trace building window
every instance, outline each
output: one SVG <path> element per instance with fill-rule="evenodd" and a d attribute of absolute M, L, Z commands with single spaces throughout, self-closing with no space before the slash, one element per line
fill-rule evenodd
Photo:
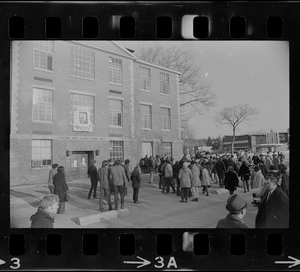
<path fill-rule="evenodd" d="M 117 59 L 115 58 L 109 57 L 109 82 L 112 83 L 118 84 L 122 84 L 122 61 L 121 59 Z"/>
<path fill-rule="evenodd" d="M 38 88 L 33 88 L 33 101 L 32 116 L 32 120 L 35 121 L 48 122 L 52 122 L 52 97 L 53 95 L 51 90 L 44 89 Z"/>
<path fill-rule="evenodd" d="M 119 160 L 123 160 L 124 158 L 124 142 L 122 141 L 110 141 L 110 159 L 114 160 L 112 161 Z"/>
<path fill-rule="evenodd" d="M 141 128 L 148 129 L 152 129 L 152 112 L 151 105 L 145 105 L 141 104 Z"/>
<path fill-rule="evenodd" d="M 161 117 L 162 125 L 162 129 L 166 130 L 170 130 L 171 128 L 171 117 L 170 108 L 162 107 L 161 108 Z"/>
<path fill-rule="evenodd" d="M 160 92 L 161 94 L 165 94 L 169 95 L 170 94 L 169 83 L 169 75 L 165 73 L 161 72 L 160 73 Z"/>
<path fill-rule="evenodd" d="M 140 80 L 141 88 L 140 86 L 141 90 L 143 90 L 150 91 L 150 80 L 151 82 L 150 75 L 150 69 L 148 69 L 150 68 L 140 67 Z"/>
<path fill-rule="evenodd" d="M 90 109 L 90 120 L 92 124 L 95 124 L 95 97 L 90 95 L 77 94 L 73 93 L 71 95 L 72 105 L 75 106 L 89 107 Z M 73 113 L 73 119 L 74 117 L 74 111 Z M 74 118 L 72 122 L 73 124 L 74 122 Z M 73 106 L 72 109 L 73 111 Z"/>
<path fill-rule="evenodd" d="M 168 155 L 172 157 L 172 143 L 170 142 L 163 142 L 163 153 L 164 155 Z"/>
<path fill-rule="evenodd" d="M 52 41 L 35 41 L 34 44 L 34 68 L 42 69 L 45 70 L 49 71 L 53 71 L 52 60 L 53 60 L 54 46 L 54 42 Z"/>
<path fill-rule="evenodd" d="M 32 154 L 31 167 L 34 168 L 39 168 L 48 167 L 52 165 L 52 141 L 50 140 L 32 140 Z"/>
<path fill-rule="evenodd" d="M 73 76 L 90 79 L 94 79 L 95 61 L 95 53 L 92 51 L 85 49 L 81 47 L 73 46 L 71 46 L 71 63 L 70 72 L 72 76 Z"/>
<path fill-rule="evenodd" d="M 119 126 L 121 127 L 123 125 L 122 122 L 123 101 L 122 100 L 114 99 L 109 99 L 109 105 L 110 121 L 110 125 L 115 126 Z"/>
<path fill-rule="evenodd" d="M 142 158 L 144 158 L 147 154 L 148 159 L 151 155 L 152 157 L 152 153 L 153 147 L 152 142 L 142 142 Z"/>

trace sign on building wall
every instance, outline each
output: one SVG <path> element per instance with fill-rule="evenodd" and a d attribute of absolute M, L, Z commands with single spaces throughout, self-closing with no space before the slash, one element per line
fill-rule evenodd
<path fill-rule="evenodd" d="M 93 130 L 93 125 L 91 122 L 91 118 L 90 118 L 92 107 L 82 106 L 73 105 L 74 118 L 73 127 L 73 131 L 79 131 L 92 132 Z"/>
<path fill-rule="evenodd" d="M 288 141 L 288 133 L 279 133 L 279 142 L 282 143 L 287 143 Z"/>

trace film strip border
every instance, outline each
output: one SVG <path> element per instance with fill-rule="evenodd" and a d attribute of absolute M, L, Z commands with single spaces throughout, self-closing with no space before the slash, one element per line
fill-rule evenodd
<path fill-rule="evenodd" d="M 53 269 L 57 268 L 66 269 L 79 268 L 86 269 L 137 269 L 143 267 L 149 269 L 198 269 L 202 270 L 213 269 L 231 270 L 267 268 L 281 269 L 300 264 L 300 260 L 296 256 L 298 251 L 290 252 L 290 260 L 285 257 L 284 248 L 300 248 L 300 237 L 293 239 L 287 235 L 272 231 L 261 233 L 250 231 L 251 235 L 246 235 L 240 231 L 225 230 L 213 235 L 207 230 L 196 232 L 187 232 L 172 230 L 156 230 L 146 235 L 142 230 L 128 230 L 106 231 L 102 233 L 98 231 L 84 231 L 79 232 L 71 230 L 62 235 L 54 231 L 36 233 L 32 232 L 25 234 L 15 233 L 0 239 L 2 245 L 0 255 L 0 268 L 25 269 Z"/>
<path fill-rule="evenodd" d="M 177 3 L 157 3 L 153 2 L 145 3 L 112 3 L 108 4 L 91 2 L 90 4 L 43 3 L 38 5 L 33 3 L 8 4 L 5 6 L 6 14 L 1 20 L 2 29 L 0 34 L 13 39 L 33 39 L 37 38 L 52 39 L 131 39 L 135 40 L 170 39 L 176 40 L 185 39 L 213 39 L 223 40 L 240 39 L 244 40 L 251 39 L 259 40 L 264 39 L 288 39 L 300 26 L 296 19 L 299 3 L 288 4 L 282 3 L 236 3 L 232 2 L 226 3 L 184 3 L 178 0 Z"/>
<path fill-rule="evenodd" d="M 300 263 L 300 235 L 297 228 L 299 220 L 294 219 L 299 215 L 299 209 L 295 206 L 291 211 L 291 228 L 287 230 L 200 230 L 102 230 L 41 230 L 37 231 L 27 230 L 9 230 L 9 193 L 1 199 L 2 222 L 0 240 L 0 269 L 54 269 L 58 268 L 65 269 L 111 269 L 115 268 L 128 269 L 218 269 L 222 270 L 243 269 L 285 269 L 295 267 Z M 291 55 L 295 56 L 300 29 L 300 3 L 294 3 L 165 3 L 127 3 L 60 4 L 56 3 L 18 3 L 0 4 L 1 15 L 0 20 L 0 48 L 4 49 L 1 54 L 8 56 L 10 39 L 90 39 L 113 40 L 127 39 L 138 40 L 178 40 L 189 39 L 212 40 L 292 40 Z M 192 19 L 192 35 L 184 36 L 184 18 Z M 9 188 L 8 169 L 2 176 L 7 183 L 0 184 L 1 191 L 8 192 Z M 295 75 L 298 58 L 291 58 L 292 75 Z M 295 90 L 299 82 L 294 76 L 291 86 Z M 292 95 L 294 100 L 298 102 L 298 96 L 295 91 Z M 9 72 L 5 71 L 0 78 L 1 82 Z M 291 142 L 293 146 L 295 135 L 292 130 Z M 298 121 L 294 119 L 291 128 L 296 127 Z M 9 168 L 8 163 L 0 170 Z M 291 190 L 292 194 L 300 190 Z M 3 83 L 9 83 L 6 78 Z M 296 198 L 291 200 L 296 204 Z"/>

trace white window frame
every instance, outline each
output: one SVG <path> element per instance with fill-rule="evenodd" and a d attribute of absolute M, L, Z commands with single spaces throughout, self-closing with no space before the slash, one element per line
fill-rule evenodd
<path fill-rule="evenodd" d="M 53 63 L 54 45 L 54 41 L 34 41 L 33 44 L 33 67 L 36 69 L 53 73 Z M 42 61 L 43 58 L 46 58 L 45 62 L 46 64 L 46 68 L 43 68 Z M 47 69 L 47 68 L 49 64 L 49 59 L 51 59 L 51 69 Z"/>
<path fill-rule="evenodd" d="M 168 73 L 160 72 L 159 72 L 160 88 L 160 94 L 163 95 L 169 96 L 170 94 L 170 86 L 169 75 Z M 162 91 L 164 90 L 164 86 L 166 83 L 167 92 Z"/>
<path fill-rule="evenodd" d="M 48 123 L 52 123 L 53 121 L 53 90 L 49 89 L 48 89 L 45 87 L 33 87 L 32 100 L 32 121 L 35 122 Z M 43 101 L 45 99 L 44 93 L 47 92 L 49 96 L 50 93 L 51 95 L 51 102 L 48 101 L 44 101 L 39 102 L 39 95 L 37 95 L 35 94 L 35 90 L 37 91 L 41 91 L 43 92 L 42 97 Z M 44 105 L 43 110 L 44 111 L 46 112 L 45 115 L 46 117 L 49 110 L 50 112 L 50 120 L 41 120 L 40 113 L 41 112 L 40 107 L 40 106 Z M 38 113 L 38 117 L 35 119 L 35 112 L 37 108 Z M 35 107 L 35 101 L 37 101 L 37 105 Z M 48 109 L 46 108 L 51 107 Z"/>
<path fill-rule="evenodd" d="M 110 159 L 114 160 L 112 161 L 119 159 L 124 160 L 124 141 L 115 140 L 111 140 L 110 143 Z M 120 152 L 123 154 L 120 156 L 113 156 L 117 153 L 118 153 Z M 114 150 L 114 148 L 121 148 L 121 150 L 117 151 Z M 116 143 L 121 144 L 119 145 L 113 145 L 111 144 Z"/>
<path fill-rule="evenodd" d="M 160 106 L 161 116 L 161 122 L 162 130 L 166 131 L 170 131 L 171 129 L 171 108 L 169 107 L 164 106 Z M 168 121 L 169 127 L 170 128 L 165 128 L 164 126 L 165 122 L 164 124 L 164 119 L 167 119 L 165 118 L 169 118 L 169 123 Z M 169 111 L 169 116 L 164 116 L 162 115 L 163 109 L 168 109 Z"/>
<path fill-rule="evenodd" d="M 31 155 L 31 168 L 51 168 L 52 162 L 52 155 L 53 145 L 52 140 L 46 139 L 32 139 L 31 146 L 32 150 Z"/>
<path fill-rule="evenodd" d="M 75 104 L 78 106 L 85 106 L 90 107 L 92 108 L 90 118 L 91 118 L 91 122 L 94 126 L 96 121 L 95 108 L 95 103 L 96 99 L 95 98 L 95 94 L 82 92 L 76 91 L 70 91 L 72 107 L 72 125 L 74 122 L 74 117 L 73 106 L 75 105 L 74 102 L 73 95 L 75 95 L 87 97 L 92 97 L 93 99 L 93 106 L 87 104 Z"/>
<path fill-rule="evenodd" d="M 147 92 L 151 92 L 151 69 L 146 67 L 141 66 L 139 67 L 140 79 L 140 90 L 143 91 Z M 144 82 L 148 82 L 148 85 L 147 83 L 145 84 L 149 86 L 147 90 L 147 88 L 144 88 Z M 148 71 L 147 73 L 144 71 Z"/>
<path fill-rule="evenodd" d="M 123 63 L 122 59 L 111 57 L 108 58 L 109 66 L 109 83 L 117 85 L 123 85 Z M 118 67 L 119 66 L 121 67 Z M 115 79 L 117 80 L 114 80 Z"/>
<path fill-rule="evenodd" d="M 152 104 L 144 103 L 140 103 L 141 109 L 141 129 L 146 130 L 152 130 Z M 150 127 L 145 127 L 143 126 L 144 122 L 143 121 L 143 117 L 148 118 L 149 118 L 149 115 L 147 115 L 143 114 L 143 112 L 142 107 L 145 106 L 150 107 Z"/>
<path fill-rule="evenodd" d="M 123 126 L 123 99 L 121 99 L 113 97 L 109 97 L 109 126 L 111 127 L 115 127 L 122 128 Z M 113 120 L 114 116 L 112 115 L 115 113 L 121 113 L 121 125 L 117 125 L 113 124 Z M 119 101 L 121 104 L 121 110 L 116 110 L 111 108 L 111 102 L 112 100 L 117 101 Z"/>
<path fill-rule="evenodd" d="M 70 54 L 70 75 L 73 77 L 81 78 L 89 80 L 95 80 L 95 52 L 91 50 L 85 48 L 81 46 L 71 45 Z"/>

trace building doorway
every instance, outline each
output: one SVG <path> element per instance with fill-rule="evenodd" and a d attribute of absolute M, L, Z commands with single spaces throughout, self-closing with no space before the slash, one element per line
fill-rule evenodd
<path fill-rule="evenodd" d="M 71 163 L 71 173 L 72 179 L 81 179 L 86 178 L 88 177 L 87 173 L 88 169 L 89 157 L 89 153 L 84 151 L 74 151 L 72 152 Z"/>

